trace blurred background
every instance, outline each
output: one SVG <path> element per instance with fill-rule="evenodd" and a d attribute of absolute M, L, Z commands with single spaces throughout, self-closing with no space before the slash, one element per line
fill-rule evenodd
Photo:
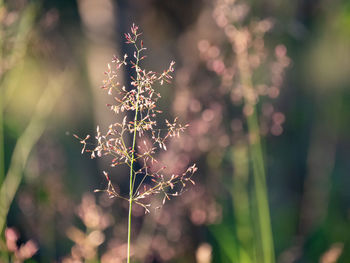
<path fill-rule="evenodd" d="M 195 162 L 200 169 L 194 177 L 196 184 L 179 197 L 169 201 L 160 209 L 145 215 L 141 207 L 133 211 L 132 249 L 134 262 L 243 262 L 270 263 L 315 262 L 326 263 L 350 261 L 350 103 L 350 2 L 345 0 L 251 1 L 231 0 L 48 0 L 44 1 L 2 0 L 0 4 L 0 240 L 1 262 L 124 262 L 126 254 L 127 226 L 127 203 L 94 193 L 94 189 L 107 187 L 101 170 L 107 170 L 122 193 L 127 191 L 128 179 L 124 171 L 111 168 L 103 159 L 93 160 L 87 155 L 81 155 L 81 145 L 72 135 L 94 135 L 96 124 L 105 129 L 118 119 L 106 106 L 109 97 L 100 88 L 108 65 L 114 55 L 119 57 L 132 52 L 125 42 L 124 35 L 133 23 L 139 25 L 148 52 L 143 67 L 159 72 L 167 68 L 171 60 L 176 61 L 174 80 L 168 87 L 159 87 L 162 97 L 160 107 L 168 118 L 178 117 L 190 126 L 180 139 L 171 143 L 162 158 L 174 171 Z M 120 81 L 128 86 L 130 69 L 120 73 Z"/>

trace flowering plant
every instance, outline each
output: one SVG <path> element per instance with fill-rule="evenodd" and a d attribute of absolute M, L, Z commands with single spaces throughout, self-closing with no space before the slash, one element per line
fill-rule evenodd
<path fill-rule="evenodd" d="M 95 190 L 95 192 L 106 192 L 112 198 L 120 198 L 129 202 L 128 239 L 128 246 L 127 263 L 130 259 L 130 232 L 132 203 L 142 206 L 148 213 L 150 204 L 147 197 L 157 194 L 163 194 L 163 203 L 172 196 L 177 196 L 182 193 L 184 188 L 188 182 L 194 184 L 192 177 L 197 169 L 195 163 L 182 173 L 178 174 L 166 175 L 164 171 L 166 166 L 159 165 L 155 155 L 161 150 L 167 150 L 167 140 L 173 137 L 178 137 L 189 126 L 179 124 L 176 117 L 173 122 L 165 120 L 165 125 L 159 128 L 156 118 L 162 112 L 157 109 L 157 102 L 161 95 L 155 91 L 154 84 L 170 83 L 175 62 L 171 62 L 168 68 L 161 73 L 146 70 L 141 67 L 141 61 L 147 57 L 141 54 L 146 50 L 138 32 L 138 27 L 132 24 L 131 33 L 125 33 L 126 43 L 134 47 L 133 59 L 129 59 L 126 53 L 122 59 L 113 56 L 112 64 L 108 64 L 108 70 L 104 73 L 107 77 L 103 84 L 102 89 L 107 90 L 109 95 L 113 96 L 114 104 L 107 104 L 108 108 L 116 114 L 126 114 L 122 122 L 117 122 L 109 125 L 107 132 L 103 135 L 98 125 L 96 136 L 97 145 L 91 149 L 87 148 L 89 135 L 82 139 L 75 135 L 83 145 L 82 153 L 89 152 L 92 158 L 107 156 L 113 157 L 110 164 L 113 167 L 125 165 L 129 168 L 129 196 L 125 197 L 119 194 L 115 189 L 107 172 L 103 171 L 109 185 L 103 190 Z M 130 77 L 130 89 L 120 84 L 117 80 L 120 68 L 129 64 L 133 72 Z M 150 184 L 143 184 L 149 178 Z M 131 140 L 127 140 L 131 134 Z"/>

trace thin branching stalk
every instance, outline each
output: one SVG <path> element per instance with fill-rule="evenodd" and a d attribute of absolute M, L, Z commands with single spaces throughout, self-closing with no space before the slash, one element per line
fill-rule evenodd
<path fill-rule="evenodd" d="M 131 155 L 130 171 L 129 186 L 129 201 L 128 222 L 128 231 L 127 252 L 127 263 L 131 262 L 130 261 L 130 257 L 131 227 L 132 206 L 134 190 L 134 170 L 135 152 L 137 129 L 138 129 L 137 125 L 138 113 L 139 109 L 139 105 L 140 87 L 139 89 L 140 76 L 138 72 L 139 68 L 139 59 L 140 51 L 137 46 L 138 45 L 134 45 L 137 51 L 136 59 L 136 63 L 135 67 L 137 76 L 137 83 L 138 85 L 137 90 L 135 112 L 134 120 L 132 148 Z"/>
<path fill-rule="evenodd" d="M 74 134 L 83 146 L 82 152 L 91 152 L 91 158 L 107 156 L 112 156 L 111 167 L 126 165 L 129 170 L 129 192 L 127 197 L 121 196 L 115 189 L 107 172 L 103 172 L 108 182 L 107 189 L 94 191 L 96 192 L 105 192 L 112 198 L 119 198 L 129 202 L 128 215 L 127 248 L 127 262 L 130 263 L 132 210 L 133 204 L 140 205 L 145 209 L 145 213 L 150 212 L 150 196 L 157 194 L 163 195 L 163 203 L 171 197 L 180 195 L 188 182 L 195 184 L 191 178 L 198 168 L 194 165 L 188 167 L 186 171 L 180 174 L 167 174 L 163 165 L 156 158 L 161 150 L 167 150 L 167 141 L 172 137 L 178 137 L 188 125 L 182 125 L 177 122 L 177 118 L 172 122 L 165 120 L 165 127 L 158 127 L 156 116 L 162 112 L 157 109 L 156 103 L 161 96 L 152 86 L 156 83 L 162 85 L 172 79 L 171 74 L 174 70 L 174 62 L 171 62 L 169 68 L 161 73 L 146 70 L 141 67 L 141 61 L 147 56 L 141 56 L 142 52 L 147 49 L 143 46 L 143 41 L 139 39 L 138 26 L 132 25 L 130 33 L 125 34 L 126 43 L 132 45 L 134 49 L 133 59 L 129 59 L 126 54 L 122 60 L 114 57 L 112 61 L 113 65 L 108 64 L 108 69 L 105 73 L 107 77 L 101 89 L 108 90 L 109 95 L 117 94 L 114 98 L 115 104 L 106 105 L 116 114 L 128 112 L 121 123 L 114 123 L 110 125 L 107 132 L 103 136 L 98 125 L 96 134 L 97 145 L 92 149 L 87 149 L 89 134 L 83 139 Z M 120 67 L 130 64 L 134 74 L 130 76 L 130 87 L 129 91 L 117 81 L 117 74 Z M 133 140 L 128 145 L 126 137 L 130 134 Z M 147 177 L 151 183 L 144 184 Z M 132 120 L 128 119 L 129 115 L 133 116 Z M 136 169 L 136 162 L 140 168 Z M 137 176 L 141 180 L 136 180 Z"/>

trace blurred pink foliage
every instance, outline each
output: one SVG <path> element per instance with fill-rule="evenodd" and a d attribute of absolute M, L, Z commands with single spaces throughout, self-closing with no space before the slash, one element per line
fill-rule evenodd
<path fill-rule="evenodd" d="M 30 240 L 23 244 L 19 246 L 18 246 L 17 242 L 20 237 L 17 231 L 13 228 L 7 228 L 5 229 L 5 233 L 6 245 L 8 250 L 14 257 L 14 262 L 17 263 L 23 262 L 24 260 L 32 258 L 36 253 L 38 251 L 38 247 L 34 241 Z"/>

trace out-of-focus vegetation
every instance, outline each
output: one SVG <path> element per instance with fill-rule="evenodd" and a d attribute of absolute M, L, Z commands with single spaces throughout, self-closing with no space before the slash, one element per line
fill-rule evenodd
<path fill-rule="evenodd" d="M 194 161 L 200 169 L 195 177 L 196 185 L 180 197 L 168 202 L 160 209 L 145 215 L 142 207 L 133 207 L 132 252 L 133 262 L 291 262 L 350 262 L 350 161 L 350 106 L 347 102 L 350 98 L 350 6 L 348 1 L 277 1 L 199 0 L 181 1 L 107 0 L 37 1 L 13 0 L 0 3 L 0 262 L 52 262 L 124 262 L 126 253 L 128 203 L 111 199 L 100 193 L 93 193 L 94 189 L 107 187 L 101 170 L 106 170 L 121 194 L 128 194 L 127 170 L 114 169 L 102 160 L 96 160 L 80 154 L 81 148 L 71 134 L 93 134 L 97 124 L 105 131 L 115 117 L 105 105 L 110 102 L 100 87 L 111 56 L 132 52 L 124 43 L 123 35 L 134 22 L 142 28 L 144 41 L 149 50 L 144 67 L 160 71 L 172 60 L 176 61 L 174 80 L 170 89 L 160 89 L 163 97 L 160 107 L 168 119 L 177 116 L 190 126 L 180 141 L 171 145 L 161 158 L 175 173 Z M 125 80 L 132 70 L 127 68 L 118 80 L 128 86 Z"/>

